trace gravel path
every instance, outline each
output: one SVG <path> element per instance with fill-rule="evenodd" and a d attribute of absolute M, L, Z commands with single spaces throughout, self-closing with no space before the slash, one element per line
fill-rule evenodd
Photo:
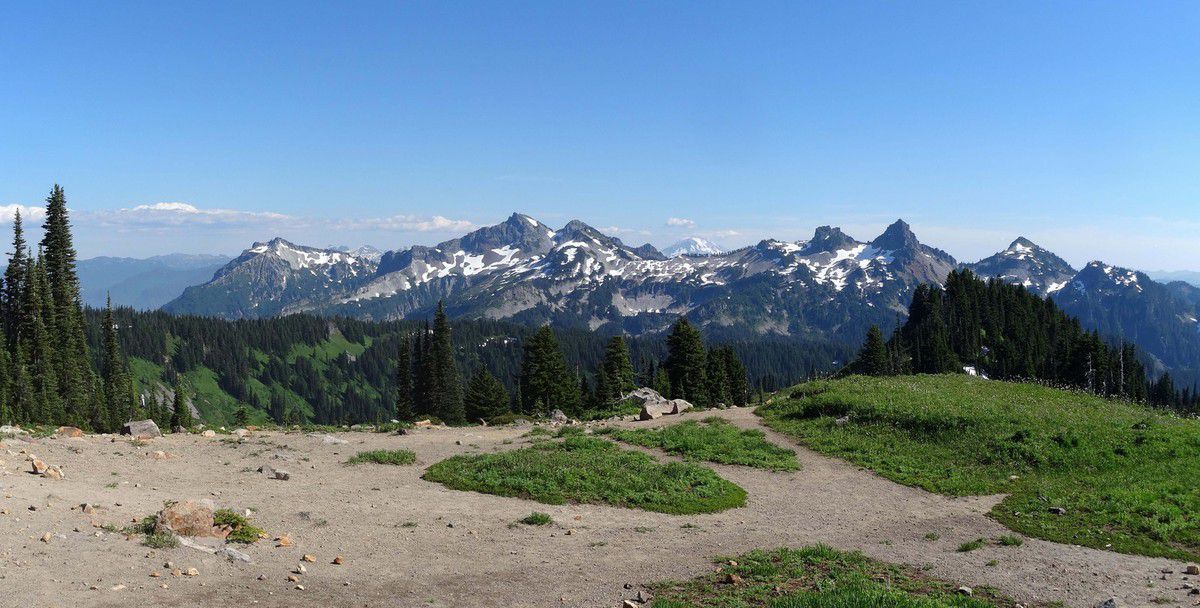
<path fill-rule="evenodd" d="M 1000 497 L 949 498 L 902 486 L 846 463 L 797 447 L 803 470 L 783 474 L 718 464 L 714 469 L 750 492 L 747 507 L 712 515 L 674 516 L 592 505 L 549 506 L 522 500 L 455 491 L 419 479 L 424 467 L 452 455 L 521 447 L 526 428 L 423 429 L 406 436 L 353 433 L 337 434 L 349 443 L 335 446 L 305 435 L 255 434 L 240 444 L 197 436 L 169 436 L 140 447 L 104 436 L 5 442 L 0 456 L 0 605 L 39 607 L 126 606 L 319 606 L 606 607 L 634 594 L 623 585 L 694 576 L 712 569 L 711 557 L 755 549 L 824 543 L 884 560 L 921 566 L 935 575 L 969 585 L 992 585 L 1024 601 L 1090 606 L 1115 595 L 1126 605 L 1196 605 L 1180 587 L 1187 581 L 1182 564 L 1028 539 L 1021 547 L 988 546 L 966 554 L 954 551 L 961 542 L 1010 533 L 984 515 Z M 288 534 L 296 544 L 286 549 L 264 540 L 245 549 L 254 563 L 232 563 L 190 548 L 154 550 L 97 526 L 121 526 L 160 509 L 164 500 L 211 498 L 220 506 L 255 509 L 253 521 L 274 535 Z M 358 450 L 404 447 L 419 454 L 416 466 L 341 465 Z M 27 474 L 22 448 L 64 469 L 68 478 L 54 481 Z M 761 428 L 750 409 L 736 409 L 715 413 L 742 427 Z M 304 553 L 316 555 L 298 589 L 285 579 Z M 552 515 L 555 526 L 508 526 L 535 509 Z M 292 472 L 290 481 L 268 480 L 253 471 L 265 462 Z M 197 568 L 198 577 L 171 577 L 167 561 L 182 569 Z M 656 425 L 714 414 L 698 413 L 637 424 Z M 769 440 L 791 446 L 789 439 L 767 430 Z M 82 502 L 101 506 L 93 515 L 81 512 Z M 175 455 L 162 461 L 149 455 L 157 449 Z M 340 554 L 344 565 L 329 563 Z"/>

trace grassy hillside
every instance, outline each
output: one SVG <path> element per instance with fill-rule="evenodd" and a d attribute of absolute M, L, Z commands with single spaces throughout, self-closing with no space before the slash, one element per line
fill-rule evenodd
<path fill-rule="evenodd" d="M 1200 422 L 1168 416 L 1140 407 L 1035 385 L 984 380 L 963 375 L 859 377 L 805 383 L 759 410 L 766 424 L 807 444 L 819 452 L 848 459 L 893 480 L 948 495 L 1010 493 L 991 515 L 1012 529 L 1040 538 L 1132 553 L 1200 559 L 1200 483 Z"/>

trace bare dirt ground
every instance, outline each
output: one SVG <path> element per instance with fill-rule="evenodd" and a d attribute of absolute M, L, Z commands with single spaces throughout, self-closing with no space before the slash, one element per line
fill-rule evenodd
<path fill-rule="evenodd" d="M 547 506 L 531 501 L 455 491 L 419 479 L 425 467 L 449 456 L 521 447 L 528 427 L 424 429 L 405 436 L 361 433 L 338 433 L 348 444 L 332 445 L 302 434 L 256 433 L 241 443 L 193 435 L 164 437 L 141 446 L 103 436 L 2 441 L 0 473 L 0 606 L 43 607 L 123 606 L 269 606 L 594 607 L 617 606 L 644 582 L 689 578 L 712 569 L 712 558 L 756 549 L 824 543 L 889 561 L 924 567 L 932 574 L 968 585 L 992 585 L 1023 601 L 1091 606 L 1114 595 L 1128 606 L 1196 604 L 1182 589 L 1184 564 L 1034 540 L 1019 547 L 988 546 L 969 553 L 955 552 L 961 542 L 1009 533 L 984 515 L 999 497 L 953 499 L 898 485 L 855 467 L 796 447 L 804 469 L 784 474 L 717 464 L 714 469 L 749 492 L 747 507 L 710 515 L 676 516 L 594 505 Z M 210 498 L 220 506 L 256 511 L 252 521 L 274 536 L 289 534 L 295 546 L 282 548 L 266 540 L 242 548 L 254 561 L 239 564 L 189 548 L 153 549 L 99 526 L 110 523 L 118 528 L 162 508 L 163 501 Z M 413 466 L 342 465 L 359 450 L 408 447 L 419 455 Z M 30 475 L 21 449 L 64 468 L 66 479 L 52 480 Z M 553 515 L 555 526 L 509 526 L 535 509 Z M 716 413 L 743 427 L 758 427 L 758 420 L 748 408 Z M 298 589 L 286 579 L 305 553 L 316 555 Z M 289 481 L 269 480 L 254 471 L 265 462 L 293 473 Z M 197 568 L 198 576 L 171 577 L 166 561 L 182 569 Z M 654 425 L 713 415 L 706 412 L 640 423 Z M 154 449 L 173 453 L 173 458 L 158 461 L 149 455 Z M 83 502 L 101 507 L 89 516 L 78 508 Z M 791 446 L 787 438 L 767 431 L 769 440 Z"/>

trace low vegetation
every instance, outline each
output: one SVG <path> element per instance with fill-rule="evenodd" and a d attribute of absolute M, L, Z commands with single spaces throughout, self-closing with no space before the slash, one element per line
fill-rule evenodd
<path fill-rule="evenodd" d="M 655 597 L 650 608 L 740 608 L 744 607 L 799 608 L 847 608 L 865 606 L 896 608 L 939 608 L 944 607 L 977 608 L 1015 605 L 1009 600 L 999 596 L 992 590 L 975 587 L 971 597 L 957 593 L 958 585 L 928 577 L 905 567 L 873 561 L 856 552 L 848 553 L 819 545 L 807 548 L 752 552 L 729 560 L 725 559 L 717 572 L 683 583 L 663 583 L 653 586 Z"/>
<path fill-rule="evenodd" d="M 701 422 L 689 421 L 657 429 L 613 429 L 607 431 L 608 436 L 631 444 L 662 449 L 690 460 L 701 460 L 724 464 L 734 464 L 781 471 L 800 469 L 794 451 L 777 446 L 767 441 L 762 431 L 741 429 L 718 417 L 710 417 Z"/>
<path fill-rule="evenodd" d="M 542 512 L 533 512 L 518 522 L 519 523 L 527 525 L 540 526 L 548 525 L 553 523 L 553 520 L 550 515 Z"/>
<path fill-rule="evenodd" d="M 347 461 L 346 465 L 353 465 L 365 463 L 369 463 L 393 465 L 406 465 L 413 464 L 416 460 L 416 456 L 415 452 L 405 449 L 399 449 L 397 450 L 381 450 L 361 451 Z"/>
<path fill-rule="evenodd" d="M 1031 384 L 990 381 L 962 375 L 923 375 L 875 378 L 858 376 L 805 383 L 759 411 L 766 424 L 826 454 L 844 458 L 900 483 L 950 495 L 1010 494 L 990 514 L 1012 529 L 1039 538 L 1131 553 L 1187 559 L 1200 558 L 1200 521 L 1192 515 L 1200 511 L 1200 493 L 1193 482 L 1200 474 L 1200 423 L 1137 406 Z"/>
<path fill-rule="evenodd" d="M 609 504 L 658 512 L 682 514 L 715 512 L 744 505 L 746 494 L 742 488 L 720 477 L 712 470 L 692 464 L 678 463 L 663 464 L 643 453 L 622 449 L 612 442 L 594 437 L 576 436 L 561 441 L 543 441 L 526 448 L 492 454 L 456 456 L 431 466 L 423 476 L 427 480 L 441 483 L 453 489 L 532 499 L 546 504 L 583 503 Z"/>
<path fill-rule="evenodd" d="M 231 531 L 226 538 L 227 542 L 250 544 L 255 542 L 265 535 L 263 530 L 249 523 L 248 518 L 230 509 L 219 509 L 214 512 L 214 526 L 230 526 Z"/>

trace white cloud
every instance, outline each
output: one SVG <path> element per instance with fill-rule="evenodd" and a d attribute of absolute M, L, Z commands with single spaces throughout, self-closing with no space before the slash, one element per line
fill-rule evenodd
<path fill-rule="evenodd" d="M 613 235 L 630 235 L 649 236 L 653 234 L 651 231 L 643 229 L 624 228 L 617 226 L 609 226 L 598 229 L 603 233 Z"/>
<path fill-rule="evenodd" d="M 243 224 L 251 222 L 288 222 L 298 218 L 273 212 L 261 212 L 214 208 L 200 208 L 188 203 L 180 202 L 160 202 L 119 209 L 113 212 L 102 212 L 97 214 L 102 222 L 110 224 L 126 224 L 152 226 L 176 226 L 194 224 L 207 225 L 230 224 Z"/>
<path fill-rule="evenodd" d="M 693 220 L 682 218 L 671 217 L 666 220 L 666 225 L 672 227 L 680 227 L 693 228 L 697 225 Z"/>
<path fill-rule="evenodd" d="M 10 204 L 8 205 L 0 205 L 0 223 L 7 224 L 13 222 L 16 212 L 19 211 L 23 222 L 27 222 L 31 220 L 39 221 L 45 217 L 45 207 L 37 206 L 30 206 L 18 204 Z"/>
<path fill-rule="evenodd" d="M 356 229 L 372 229 L 423 232 L 442 232 L 465 231 L 474 228 L 475 224 L 469 221 L 452 219 L 437 215 L 430 217 L 426 217 L 411 215 L 396 215 L 382 218 L 370 218 L 355 220 L 347 220 L 341 223 L 342 227 Z"/>

